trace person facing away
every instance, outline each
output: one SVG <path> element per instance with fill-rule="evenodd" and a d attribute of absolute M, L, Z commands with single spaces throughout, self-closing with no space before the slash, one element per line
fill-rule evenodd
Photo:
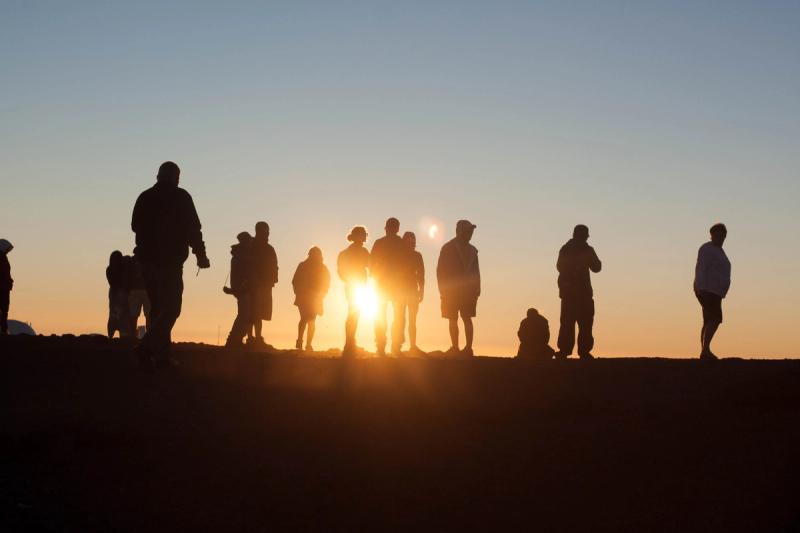
<path fill-rule="evenodd" d="M 417 345 L 417 334 L 416 321 L 420 304 L 424 298 L 425 276 L 425 269 L 422 255 L 416 249 L 416 235 L 412 232 L 405 232 L 402 238 L 407 250 L 402 263 L 401 294 L 401 316 L 405 317 L 407 312 L 407 320 L 410 345 L 410 352 L 418 354 L 422 352 Z"/>
<path fill-rule="evenodd" d="M 237 235 L 237 244 L 231 245 L 230 280 L 230 288 L 223 287 L 223 291 L 234 296 L 237 301 L 237 313 L 225 345 L 227 347 L 241 347 L 243 338 L 250 335 L 252 321 L 251 314 L 252 310 L 251 295 L 251 266 L 252 262 L 251 255 L 253 238 L 248 232 L 242 232 Z"/>
<path fill-rule="evenodd" d="M 399 355 L 403 342 L 404 318 L 400 308 L 402 277 L 401 265 L 403 258 L 406 254 L 406 246 L 399 235 L 400 224 L 397 218 L 388 218 L 385 225 L 385 236 L 377 239 L 373 245 L 370 255 L 369 268 L 371 276 L 375 281 L 378 294 L 378 306 L 375 324 L 376 352 L 378 356 L 385 356 L 387 321 L 387 307 L 391 302 L 393 315 L 392 330 L 392 355 Z"/>
<path fill-rule="evenodd" d="M 474 331 L 472 318 L 476 316 L 477 301 L 481 293 L 480 272 L 478 258 L 478 250 L 470 243 L 476 226 L 467 220 L 458 220 L 456 227 L 456 237 L 443 245 L 437 264 L 437 278 L 441 300 L 441 315 L 449 321 L 449 332 L 451 340 L 451 346 L 447 353 L 453 355 L 473 356 L 473 345 Z M 460 352 L 458 346 L 459 340 L 458 315 L 463 320 L 466 342 L 464 350 Z"/>
<path fill-rule="evenodd" d="M 534 308 L 530 308 L 527 312 L 526 318 L 521 321 L 518 331 L 518 337 L 520 342 L 517 357 L 522 358 L 527 358 L 539 361 L 552 359 L 555 352 L 549 345 L 550 337 L 549 322 Z"/>
<path fill-rule="evenodd" d="M 135 258 L 140 262 L 147 292 L 151 305 L 150 327 L 137 348 L 140 363 L 147 369 L 153 364 L 177 364 L 170 357 L 171 331 L 181 312 L 183 285 L 183 265 L 188 257 L 190 247 L 196 257 L 198 269 L 210 268 L 202 236 L 200 221 L 191 196 L 188 192 L 179 187 L 180 169 L 174 162 L 169 161 L 162 164 L 158 171 L 156 184 L 139 195 L 133 210 L 131 227 L 136 236 Z"/>
<path fill-rule="evenodd" d="M 123 255 L 120 251 L 116 250 L 110 254 L 109 263 L 106 269 L 106 277 L 109 284 L 108 299 L 109 297 L 109 314 L 107 324 L 107 331 L 109 339 L 113 338 L 115 332 L 119 332 L 120 338 L 129 337 L 131 333 L 130 326 L 130 321 L 128 311 L 129 306 L 127 285 L 125 259 Z"/>
<path fill-rule="evenodd" d="M 715 333 L 723 320 L 721 302 L 726 296 L 730 287 L 731 279 L 731 264 L 723 248 L 723 244 L 727 236 L 727 227 L 719 222 L 710 228 L 710 240 L 702 245 L 699 249 L 697 258 L 693 288 L 702 308 L 703 320 L 701 331 L 701 360 L 717 360 L 717 356 L 711 351 L 710 345 Z"/>
<path fill-rule="evenodd" d="M 14 247 L 7 239 L 0 239 L 0 334 L 5 335 L 8 333 L 8 316 L 10 305 L 10 293 L 13 287 L 13 280 L 11 276 L 11 269 L 8 255 Z"/>
<path fill-rule="evenodd" d="M 362 226 L 354 226 L 346 239 L 352 244 L 339 253 L 337 260 L 337 271 L 338 275 L 345 285 L 345 293 L 348 306 L 348 310 L 345 328 L 345 343 L 342 353 L 342 357 L 354 357 L 358 349 L 356 343 L 356 334 L 359 318 L 359 310 L 356 298 L 358 289 L 365 286 L 367 280 L 370 255 L 364 245 L 367 239 L 367 229 Z"/>
<path fill-rule="evenodd" d="M 269 243 L 270 227 L 266 222 L 261 221 L 255 224 L 255 236 L 252 243 L 251 256 L 252 267 L 251 276 L 251 298 L 252 310 L 251 317 L 253 322 L 254 332 L 253 343 L 258 347 L 266 346 L 262 334 L 262 320 L 271 321 L 273 308 L 272 289 L 278 281 L 278 262 L 275 250 Z"/>
<path fill-rule="evenodd" d="M 579 329 L 577 342 L 579 358 L 584 359 L 593 359 L 591 352 L 594 342 L 592 331 L 595 309 L 590 272 L 598 273 L 601 269 L 601 263 L 595 251 L 588 243 L 589 231 L 587 226 L 580 224 L 573 229 L 573 238 L 560 248 L 557 263 L 559 295 L 561 299 L 560 327 L 557 344 L 560 351 L 555 355 L 560 358 L 565 358 L 572 354 L 575 343 L 575 324 Z"/>
<path fill-rule="evenodd" d="M 144 314 L 145 320 L 145 330 L 149 328 L 151 307 L 150 302 L 148 297 L 140 263 L 133 257 L 129 256 L 125 256 L 126 287 L 128 291 L 128 308 L 130 324 L 130 330 L 133 336 L 137 335 L 138 319 L 140 314 Z"/>
<path fill-rule="evenodd" d="M 307 325 L 307 337 L 305 347 L 305 351 L 313 351 L 312 343 L 315 332 L 316 317 L 323 314 L 323 301 L 328 292 L 330 284 L 330 274 L 323 261 L 323 255 L 321 249 L 315 246 L 309 250 L 307 259 L 299 263 L 292 280 L 292 284 L 295 296 L 294 304 L 298 307 L 300 317 L 298 325 L 298 336 L 296 342 L 296 349 L 301 350 L 303 346 L 303 338 Z"/>

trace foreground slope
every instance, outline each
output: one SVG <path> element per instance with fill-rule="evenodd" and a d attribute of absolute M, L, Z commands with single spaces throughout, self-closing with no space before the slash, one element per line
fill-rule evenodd
<path fill-rule="evenodd" d="M 294 357 L 287 354 L 234 353 L 207 347 L 181 347 L 177 353 L 181 368 L 146 376 L 133 368 L 128 351 L 99 340 L 39 339 L 0 339 L 0 530 L 9 531 L 28 529 L 89 531 L 196 530 L 257 531 L 272 529 L 363 530 L 438 530 L 509 529 L 514 526 L 547 531 L 791 531 L 800 520 L 797 496 L 800 485 L 800 361 L 725 361 L 712 365 L 680 360 L 610 359 L 583 364 L 575 361 L 544 366 L 503 359 L 449 360 L 359 360 L 348 364 L 336 359 Z"/>

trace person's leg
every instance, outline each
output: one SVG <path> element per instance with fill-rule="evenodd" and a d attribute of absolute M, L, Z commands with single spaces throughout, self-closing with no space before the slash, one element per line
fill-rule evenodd
<path fill-rule="evenodd" d="M 417 330 L 416 323 L 419 307 L 419 301 L 413 300 L 408 303 L 408 331 L 410 343 L 410 347 L 412 351 L 418 350 L 417 341 Z"/>
<path fill-rule="evenodd" d="M 579 329 L 578 340 L 578 353 L 580 357 L 587 358 L 591 357 L 591 351 L 594 344 L 594 340 L 592 332 L 595 310 L 593 298 L 588 300 L 581 302 L 577 311 L 577 320 Z"/>
<path fill-rule="evenodd" d="M 702 348 L 701 355 L 714 355 L 710 348 L 711 342 L 721 322 L 716 321 L 712 321 L 705 324 L 703 330 Z"/>
<path fill-rule="evenodd" d="M 378 355 L 384 355 L 387 340 L 386 335 L 387 312 L 388 304 L 387 298 L 384 296 L 379 288 L 379 294 L 378 298 L 377 311 L 375 319 L 375 336 L 376 350 Z"/>
<path fill-rule="evenodd" d="M 181 312 L 183 287 L 182 272 L 182 265 L 159 265 L 156 271 L 158 289 L 157 290 L 159 306 L 159 312 L 153 325 L 154 338 L 150 346 L 155 350 L 157 357 L 168 358 L 171 342 L 171 332 Z"/>
<path fill-rule="evenodd" d="M 451 342 L 450 351 L 458 351 L 459 335 L 458 321 L 457 317 L 455 318 L 448 318 L 448 326 Z"/>
<path fill-rule="evenodd" d="M 316 317 L 313 317 L 308 320 L 308 332 L 306 342 L 306 350 L 310 351 L 313 349 L 313 345 L 312 345 L 315 332 L 315 325 Z"/>
<path fill-rule="evenodd" d="M 254 337 L 258 339 L 258 338 L 262 338 L 262 321 L 260 318 L 256 318 L 253 323 L 254 331 Z"/>
<path fill-rule="evenodd" d="M 464 324 L 465 336 L 465 342 L 466 342 L 464 350 L 466 352 L 471 353 L 473 348 L 474 329 L 472 317 L 468 316 L 461 316 Z"/>
<path fill-rule="evenodd" d="M 295 346 L 298 350 L 302 349 L 302 345 L 303 339 L 305 332 L 307 320 L 306 320 L 301 312 L 300 318 L 298 324 L 297 333 L 297 337 Z"/>
<path fill-rule="evenodd" d="M 0 334 L 8 334 L 8 316 L 10 305 L 10 291 L 2 290 L 4 291 L 0 291 Z"/>
<path fill-rule="evenodd" d="M 393 315 L 392 320 L 392 353 L 399 354 L 404 342 L 405 318 L 405 306 L 403 302 L 400 298 L 395 297 L 392 301 L 392 311 Z"/>
<path fill-rule="evenodd" d="M 560 325 L 557 343 L 561 356 L 566 357 L 572 354 L 575 342 L 575 319 L 573 311 L 573 306 L 571 301 L 567 299 L 561 299 Z"/>

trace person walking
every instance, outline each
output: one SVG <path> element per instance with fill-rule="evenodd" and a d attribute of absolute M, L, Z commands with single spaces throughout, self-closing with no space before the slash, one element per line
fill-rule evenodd
<path fill-rule="evenodd" d="M 316 318 L 323 314 L 323 305 L 324 299 L 328 292 L 330 284 L 330 274 L 323 261 L 323 255 L 321 249 L 315 246 L 309 250 L 307 259 L 301 262 L 298 266 L 293 277 L 292 282 L 295 298 L 294 304 L 298 307 L 300 317 L 298 325 L 298 335 L 295 347 L 300 351 L 303 347 L 303 338 L 307 327 L 307 335 L 305 347 L 305 351 L 313 351 L 312 343 L 314 339 Z"/>
<path fill-rule="evenodd" d="M 401 314 L 406 320 L 410 344 L 409 351 L 414 354 L 422 353 L 417 344 L 417 329 L 416 324 L 419 307 L 424 298 L 425 280 L 425 269 L 422 255 L 416 249 L 416 235 L 412 232 L 405 232 L 402 238 L 407 250 L 402 263 L 401 296 Z"/>
<path fill-rule="evenodd" d="M 591 353 L 594 343 L 592 332 L 595 308 L 590 272 L 598 273 L 601 269 L 601 263 L 595 251 L 588 243 L 589 231 L 587 226 L 580 224 L 573 229 L 573 238 L 560 248 L 557 263 L 559 295 L 561 299 L 560 328 L 557 342 L 559 350 L 555 357 L 566 358 L 573 353 L 575 342 L 575 325 L 579 327 L 578 340 L 578 354 L 581 359 L 594 359 Z"/>
<path fill-rule="evenodd" d="M 347 317 L 345 327 L 345 343 L 342 353 L 343 357 L 353 357 L 357 354 L 358 348 L 356 344 L 356 333 L 360 314 L 357 299 L 357 291 L 366 285 L 368 274 L 370 255 L 364 245 L 367 239 L 367 229 L 362 226 L 354 226 L 346 239 L 352 243 L 337 256 L 337 273 L 345 285 L 345 293 L 348 305 Z"/>
<path fill-rule="evenodd" d="M 253 238 L 248 232 L 242 232 L 237 235 L 237 244 L 231 245 L 230 280 L 230 288 L 223 287 L 223 291 L 234 296 L 237 301 L 237 313 L 225 345 L 229 348 L 239 348 L 243 346 L 242 339 L 251 332 L 252 320 L 251 316 L 252 308 L 250 283 L 252 262 L 251 255 Z"/>
<path fill-rule="evenodd" d="M 375 325 L 376 352 L 378 356 L 386 356 L 385 352 L 387 340 L 387 309 L 390 303 L 392 307 L 392 344 L 391 353 L 396 356 L 400 355 L 401 347 L 403 343 L 404 319 L 400 304 L 401 296 L 401 264 L 406 253 L 406 246 L 399 235 L 400 224 L 397 218 L 389 218 L 385 225 L 385 236 L 376 240 L 370 254 L 369 270 L 372 277 L 375 281 L 378 294 L 378 306 Z"/>
<path fill-rule="evenodd" d="M 477 301 L 481 292 L 481 283 L 477 249 L 470 242 L 477 226 L 466 220 L 458 220 L 456 227 L 456 237 L 444 244 L 441 250 L 437 265 L 437 278 L 441 301 L 441 315 L 448 320 L 451 345 L 447 353 L 451 355 L 473 356 L 474 329 L 472 320 L 476 315 Z M 459 351 L 459 335 L 458 320 L 459 314 L 463 322 L 466 342 L 463 350 Z"/>
<path fill-rule="evenodd" d="M 140 262 L 151 307 L 151 321 L 150 327 L 137 348 L 140 363 L 147 369 L 153 365 L 177 364 L 170 356 L 171 332 L 181 312 L 183 285 L 183 265 L 188 257 L 190 247 L 196 258 L 198 268 L 205 269 L 210 267 L 202 236 L 201 225 L 192 197 L 187 191 L 179 187 L 180 169 L 174 162 L 168 161 L 159 167 L 156 184 L 139 195 L 133 210 L 131 226 L 136 238 L 135 258 Z"/>
<path fill-rule="evenodd" d="M 270 227 L 266 222 L 260 221 L 255 226 L 255 237 L 252 244 L 251 255 L 252 266 L 251 277 L 251 289 L 252 317 L 254 330 L 253 344 L 258 348 L 267 347 L 262 335 L 262 321 L 271 321 L 273 309 L 272 291 L 278 280 L 278 262 L 275 250 L 269 243 Z"/>
<path fill-rule="evenodd" d="M 693 286 L 695 294 L 702 307 L 703 323 L 700 336 L 701 344 L 700 360 L 718 360 L 717 356 L 711 351 L 710 344 L 719 326 L 723 322 L 722 307 L 722 301 L 726 296 L 729 290 L 731 281 L 731 264 L 723 248 L 723 244 L 727 236 L 727 228 L 723 223 L 717 223 L 710 228 L 710 241 L 705 243 L 699 248 L 695 270 L 695 274 Z"/>
<path fill-rule="evenodd" d="M 120 251 L 116 250 L 110 254 L 109 263 L 106 269 L 106 277 L 109 284 L 108 298 L 109 300 L 109 314 L 107 324 L 107 333 L 109 339 L 113 338 L 115 332 L 119 332 L 120 338 L 131 336 L 131 332 L 129 314 L 129 308 L 125 260 L 123 255 Z"/>
<path fill-rule="evenodd" d="M 0 239 L 0 334 L 4 335 L 8 335 L 8 317 L 10 305 L 10 293 L 13 288 L 13 280 L 11 276 L 11 269 L 8 255 L 14 247 L 7 239 Z"/>

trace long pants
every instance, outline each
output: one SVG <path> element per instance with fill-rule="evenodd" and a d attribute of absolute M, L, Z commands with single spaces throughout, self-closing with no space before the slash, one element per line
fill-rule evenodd
<path fill-rule="evenodd" d="M 392 299 L 381 297 L 378 302 L 377 316 L 375 322 L 375 329 L 376 345 L 378 349 L 385 349 L 387 341 L 386 330 L 387 332 L 387 314 L 388 304 L 391 303 L 393 313 L 392 330 L 392 349 L 399 349 L 402 345 L 404 340 L 405 318 L 404 308 L 400 299 L 396 297 Z"/>
<path fill-rule="evenodd" d="M 164 355 L 168 353 L 171 345 L 171 332 L 174 325 L 181 312 L 183 285 L 182 275 L 183 269 L 182 264 L 176 264 L 165 265 L 149 263 L 143 263 L 142 268 L 146 287 L 151 306 L 151 313 L 150 326 L 142 341 L 143 345 L 159 354 Z"/>
<path fill-rule="evenodd" d="M 589 354 L 593 347 L 594 341 L 592 334 L 593 321 L 595 312 L 594 301 L 590 296 L 589 298 L 564 298 L 561 302 L 560 326 L 557 344 L 561 354 L 571 355 L 575 344 L 575 325 L 579 327 L 578 340 L 578 355 Z"/>
<path fill-rule="evenodd" d="M 149 298 L 146 289 L 131 289 L 128 294 L 129 316 L 131 322 L 132 332 L 135 337 L 138 322 L 138 318 L 143 312 L 145 319 L 145 324 L 148 328 L 150 319 L 151 307 Z"/>
<path fill-rule="evenodd" d="M 250 296 L 247 294 L 243 294 L 237 297 L 237 315 L 234 321 L 228 338 L 228 342 L 240 342 L 248 333 L 252 324 L 252 305 Z"/>
<path fill-rule="evenodd" d="M 7 333 L 8 329 L 8 321 L 7 323 L 9 309 L 10 305 L 10 291 L 6 290 L 2 290 L 0 293 L 0 333 Z"/>

